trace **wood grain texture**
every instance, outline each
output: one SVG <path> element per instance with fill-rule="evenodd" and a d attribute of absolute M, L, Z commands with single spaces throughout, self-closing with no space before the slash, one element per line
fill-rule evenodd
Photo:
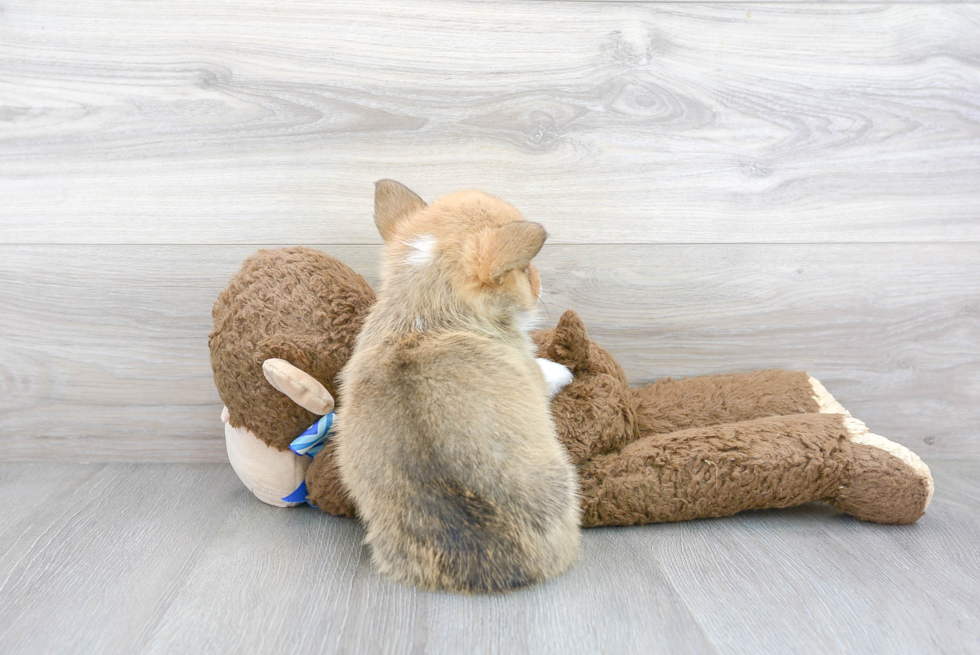
<path fill-rule="evenodd" d="M 977 494 L 963 498 L 963 479 L 976 475 L 976 462 L 964 465 L 933 464 L 938 489 L 923 521 L 908 527 L 872 525 L 841 516 L 825 506 L 809 506 L 783 511 L 766 511 L 751 515 L 751 526 L 729 522 L 702 521 L 689 524 L 670 524 L 659 534 L 644 533 L 656 559 L 694 616 L 702 617 L 705 634 L 723 652 L 767 653 L 788 652 L 970 653 L 980 647 L 980 632 L 975 619 L 980 597 L 980 586 L 974 582 L 980 570 L 977 557 L 962 555 L 977 550 L 969 544 L 980 531 Z M 761 552 L 781 553 L 773 568 Z"/>
<path fill-rule="evenodd" d="M 502 196 L 550 227 L 554 243 L 822 242 L 978 241 L 980 231 L 980 7 L 975 4 L 690 4 L 515 2 L 323 2 L 236 0 L 135 3 L 119 0 L 7 0 L 0 18 L 0 239 L 5 243 L 377 243 L 370 221 L 371 182 L 381 177 L 399 178 L 429 198 L 457 188 L 475 185 Z"/>
<path fill-rule="evenodd" d="M 0 514 L 0 649 L 7 654 L 90 652 L 215 653 L 538 653 L 858 653 L 974 653 L 980 646 L 980 631 L 974 617 L 980 601 L 980 563 L 974 546 L 980 537 L 980 461 L 933 462 L 937 493 L 925 517 L 912 526 L 881 526 L 858 522 L 822 506 L 742 514 L 731 518 L 631 528 L 585 530 L 582 557 L 566 575 L 519 593 L 495 596 L 468 596 L 421 592 L 384 581 L 373 572 L 361 529 L 355 521 L 328 516 L 308 507 L 285 509 L 264 506 L 242 488 L 228 465 L 100 465 L 0 463 L 0 500 L 18 499 L 27 486 L 40 480 L 50 495 L 28 515 Z"/>
<path fill-rule="evenodd" d="M 233 502 L 237 491 L 220 484 L 221 471 L 199 467 L 160 467 L 132 465 L 94 466 L 20 465 L 13 469 L 22 482 L 35 486 L 49 476 L 63 481 L 58 491 L 28 516 L 12 520 L 5 512 L 0 519 L 0 580 L 0 649 L 4 652 L 85 652 L 114 653 L 133 652 L 131 645 L 152 629 L 219 528 Z"/>
<path fill-rule="evenodd" d="M 822 380 L 837 398 L 875 431 L 909 446 L 925 457 L 980 453 L 980 408 L 975 401 L 980 387 L 980 244 L 881 244 L 853 245 L 546 246 L 538 260 L 544 282 L 542 325 L 553 325 L 566 308 L 579 310 L 592 336 L 616 355 L 634 384 L 670 375 L 682 376 L 773 368 L 805 369 Z M 219 402 L 213 384 L 206 345 L 212 302 L 253 246 L 2 246 L 0 260 L 0 459 L 225 461 Z M 323 247 L 377 284 L 377 246 L 331 246 Z"/>

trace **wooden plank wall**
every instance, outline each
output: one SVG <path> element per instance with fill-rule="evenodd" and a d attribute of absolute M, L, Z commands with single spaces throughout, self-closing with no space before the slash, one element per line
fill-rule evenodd
<path fill-rule="evenodd" d="M 382 177 L 398 178 L 428 198 L 461 187 L 480 187 L 511 201 L 553 235 L 541 256 L 548 321 L 574 307 L 637 383 L 654 378 L 778 367 L 808 369 L 874 430 L 935 458 L 980 455 L 980 7 L 975 4 L 553 2 L 262 2 L 258 0 L 152 3 L 82 0 L 0 1 L 0 459 L 221 461 L 225 456 L 206 347 L 211 302 L 244 258 L 259 246 L 303 244 L 324 248 L 376 282 L 379 241 L 371 221 L 371 182 Z"/>

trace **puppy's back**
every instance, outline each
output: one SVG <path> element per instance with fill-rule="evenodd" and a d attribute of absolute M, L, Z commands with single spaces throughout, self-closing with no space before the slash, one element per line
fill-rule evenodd
<path fill-rule="evenodd" d="M 450 333 L 439 336 L 416 334 L 358 352 L 345 373 L 343 395 L 350 400 L 343 411 L 338 446 L 343 476 L 366 522 L 375 562 L 381 571 L 401 581 L 425 587 L 469 591 L 497 591 L 519 588 L 563 571 L 576 556 L 578 545 L 578 506 L 574 471 L 556 436 L 534 363 L 529 366 L 520 353 L 489 338 L 467 333 Z"/>

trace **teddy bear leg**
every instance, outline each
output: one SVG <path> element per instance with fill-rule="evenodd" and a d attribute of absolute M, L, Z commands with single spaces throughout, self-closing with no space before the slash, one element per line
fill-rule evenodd
<path fill-rule="evenodd" d="M 666 378 L 631 390 L 636 401 L 640 435 L 661 434 L 689 428 L 724 424 L 766 417 L 810 413 L 848 413 L 818 381 L 804 372 L 783 370 L 765 370 L 748 373 L 696 377 L 677 380 Z"/>
<path fill-rule="evenodd" d="M 621 451 L 595 457 L 580 467 L 583 505 L 583 525 L 620 525 L 685 520 L 732 515 L 744 510 L 791 506 L 834 497 L 843 480 L 848 465 L 847 434 L 840 415 L 810 413 L 762 418 L 749 421 L 696 428 L 645 437 L 625 447 Z"/>
<path fill-rule="evenodd" d="M 233 428 L 228 421 L 228 412 L 225 408 L 222 413 L 226 440 L 226 447 L 230 463 L 243 484 L 260 500 L 267 504 L 280 507 L 292 507 L 304 501 L 285 501 L 298 487 L 303 482 L 308 466 L 312 460 L 308 457 L 300 457 L 290 451 L 280 451 L 266 444 L 245 428 Z"/>
<path fill-rule="evenodd" d="M 932 498 L 934 485 L 929 468 L 917 455 L 905 447 L 873 433 L 859 420 L 847 416 L 842 420 L 849 434 L 850 461 L 847 474 L 831 503 L 841 510 L 859 519 L 878 523 L 895 524 L 913 523 L 923 515 Z"/>
<path fill-rule="evenodd" d="M 579 466 L 584 526 L 625 525 L 725 516 L 752 509 L 789 507 L 816 501 L 832 502 L 841 510 L 862 519 L 883 522 L 910 522 L 921 516 L 928 502 L 931 479 L 917 458 L 862 433 L 852 418 L 842 414 L 812 413 L 765 418 L 648 436 L 624 447 L 621 451 L 595 457 Z"/>

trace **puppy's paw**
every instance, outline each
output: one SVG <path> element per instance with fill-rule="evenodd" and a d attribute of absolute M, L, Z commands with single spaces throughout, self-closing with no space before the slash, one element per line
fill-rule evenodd
<path fill-rule="evenodd" d="M 549 395 L 553 397 L 573 381 L 573 374 L 566 366 L 549 360 L 544 358 L 537 358 L 536 360 L 541 368 L 549 388 Z"/>

